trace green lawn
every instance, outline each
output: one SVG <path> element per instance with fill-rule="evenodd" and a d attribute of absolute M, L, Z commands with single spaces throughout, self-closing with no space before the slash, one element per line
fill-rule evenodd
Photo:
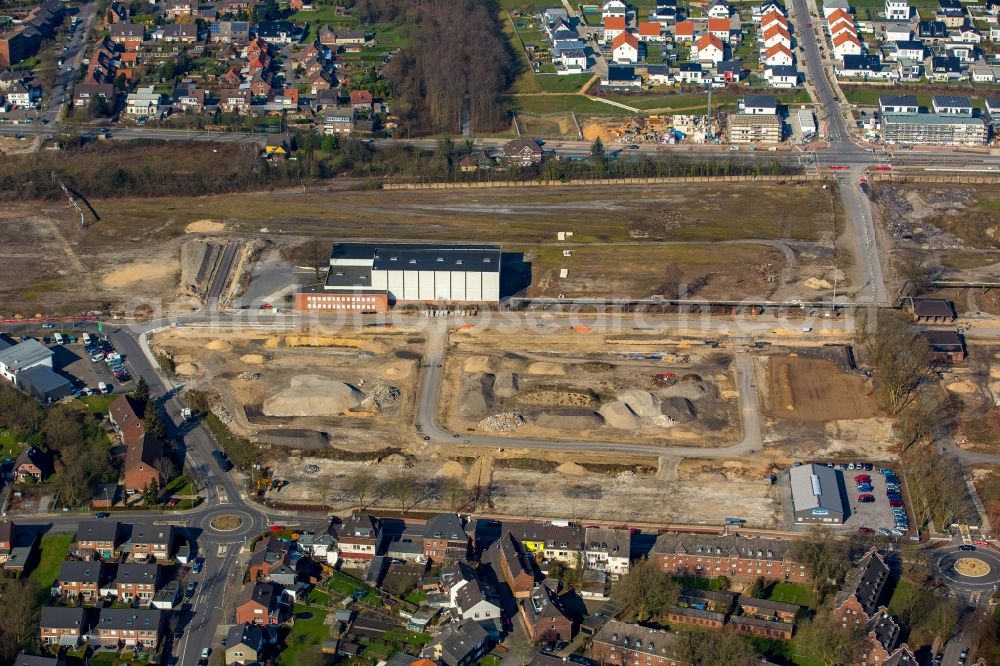
<path fill-rule="evenodd" d="M 674 110 L 687 110 L 707 107 L 707 95 L 702 93 L 694 94 L 687 94 L 667 95 L 650 93 L 641 95 L 612 95 L 609 99 L 643 110 L 647 110 L 663 108 Z M 713 93 L 712 98 L 713 109 L 728 107 L 735 108 L 737 101 L 744 95 L 737 93 Z M 801 90 L 796 92 L 775 94 L 777 101 L 782 104 L 805 103 L 810 101 L 807 91 Z"/>
<path fill-rule="evenodd" d="M 815 608 L 816 602 L 815 595 L 811 589 L 807 586 L 799 584 L 783 582 L 778 582 L 770 591 L 767 599 L 785 603 L 789 603 L 812 608 Z"/>
<path fill-rule="evenodd" d="M 356 590 L 363 590 L 366 594 L 361 600 L 371 605 L 378 605 L 382 602 L 380 597 L 374 588 L 345 574 L 335 571 L 331 577 L 327 585 L 328 590 L 343 596 L 353 596 Z"/>
<path fill-rule="evenodd" d="M 696 577 L 674 576 L 673 579 L 685 589 L 693 589 L 714 591 L 721 589 L 724 581 L 720 578 L 708 578 Z"/>
<path fill-rule="evenodd" d="M 405 600 L 416 605 L 420 605 L 426 598 L 426 593 L 421 590 L 415 590 L 406 595 Z"/>
<path fill-rule="evenodd" d="M 92 413 L 102 415 L 107 415 L 111 404 L 119 396 L 112 394 L 107 395 L 101 395 L 83 396 L 77 399 L 85 405 Z"/>
<path fill-rule="evenodd" d="M 172 496 L 177 495 L 197 495 L 197 487 L 187 476 L 182 474 L 171 481 L 164 489 L 164 494 Z"/>
<path fill-rule="evenodd" d="M 629 111 L 615 106 L 591 100 L 581 95 L 535 95 L 533 96 L 515 96 L 509 97 L 509 106 L 513 109 L 530 113 L 563 113 L 571 111 L 578 113 L 600 115 L 630 115 Z"/>
<path fill-rule="evenodd" d="M 926 84 L 920 84 L 920 91 L 914 86 L 901 85 L 895 87 L 885 88 L 875 88 L 867 86 L 861 86 L 841 85 L 842 89 L 849 102 L 865 106 L 877 106 L 879 96 L 886 95 L 912 94 L 916 96 L 919 105 L 923 107 L 930 107 L 934 96 L 941 93 L 926 90 Z M 983 99 L 983 95 L 972 94 L 976 90 L 970 87 L 967 92 L 961 94 L 969 97 L 975 107 L 976 102 Z"/>
<path fill-rule="evenodd" d="M 576 92 L 592 78 L 592 74 L 585 73 L 583 74 L 560 75 L 556 74 L 535 74 L 534 76 L 541 91 L 555 93 L 565 93 Z"/>
<path fill-rule="evenodd" d="M 890 612 L 897 617 L 901 614 L 901 610 L 900 605 L 902 601 L 912 596 L 914 584 L 902 577 L 897 583 L 894 589 L 888 607 Z"/>
<path fill-rule="evenodd" d="M 49 597 L 51 587 L 58 575 L 62 563 L 66 557 L 73 539 L 73 535 L 63 534 L 47 534 L 42 537 L 40 544 L 41 551 L 38 565 L 29 575 L 29 579 L 35 582 L 38 587 L 38 595 L 39 603 L 44 603 Z"/>
<path fill-rule="evenodd" d="M 294 666 L 296 656 L 304 649 L 311 646 L 317 645 L 329 636 L 329 628 L 324 622 L 327 613 L 319 608 L 300 604 L 296 604 L 293 609 L 294 624 L 285 639 L 286 648 L 281 652 L 277 660 L 278 666 Z M 309 617 L 299 617 L 304 615 Z"/>
<path fill-rule="evenodd" d="M 0 459 L 5 458 L 16 458 L 20 450 L 18 443 L 19 439 L 12 430 L 2 430 L 0 433 Z"/>
<path fill-rule="evenodd" d="M 358 22 L 353 16 L 336 16 L 336 8 L 334 5 L 321 6 L 317 10 L 311 11 L 302 11 L 296 12 L 290 15 L 287 20 L 301 24 L 306 22 L 336 25 L 341 26 L 357 26 Z"/>
<path fill-rule="evenodd" d="M 400 644 L 412 648 L 418 649 L 423 647 L 430 643 L 433 637 L 428 633 L 409 630 L 399 627 L 395 627 L 387 631 L 384 636 L 384 640 L 388 642 Z"/>

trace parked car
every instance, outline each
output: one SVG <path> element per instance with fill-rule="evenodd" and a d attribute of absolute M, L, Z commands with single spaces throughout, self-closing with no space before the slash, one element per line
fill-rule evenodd
<path fill-rule="evenodd" d="M 871 481 L 871 477 L 866 474 L 861 474 L 854 477 L 854 481 L 857 483 L 868 483 Z"/>
<path fill-rule="evenodd" d="M 193 564 L 192 569 L 192 573 L 197 574 L 201 573 L 203 566 L 203 558 L 196 558 Z"/>
<path fill-rule="evenodd" d="M 903 506 L 902 502 L 900 502 L 896 500 L 890 500 L 890 506 L 893 507 L 901 507 Z"/>
<path fill-rule="evenodd" d="M 875 466 L 871 463 L 865 463 L 863 468 L 867 471 L 873 471 Z"/>
<path fill-rule="evenodd" d="M 869 484 L 859 484 L 857 487 L 857 491 L 861 493 L 869 493 L 873 491 L 873 486 Z"/>
<path fill-rule="evenodd" d="M 111 391 L 111 387 L 107 383 L 103 382 L 99 382 L 98 387 L 99 391 L 104 394 L 109 394 Z"/>
<path fill-rule="evenodd" d="M 870 528 L 866 527 L 859 527 L 858 529 L 858 533 L 863 534 L 874 534 L 874 530 Z"/>
<path fill-rule="evenodd" d="M 884 536 L 888 536 L 890 534 L 890 530 L 886 528 L 881 528 L 881 527 L 877 529 L 878 533 Z"/>
<path fill-rule="evenodd" d="M 187 584 L 185 592 L 185 598 L 190 600 L 193 596 L 197 585 L 196 581 L 192 581 Z"/>
<path fill-rule="evenodd" d="M 858 501 L 861 503 L 874 503 L 876 500 L 874 496 L 870 494 L 863 494 L 858 496 Z"/>

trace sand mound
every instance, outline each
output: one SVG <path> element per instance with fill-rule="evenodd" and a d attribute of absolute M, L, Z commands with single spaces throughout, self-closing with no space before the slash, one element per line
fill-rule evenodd
<path fill-rule="evenodd" d="M 225 226 L 223 223 L 209 219 L 201 219 L 188 224 L 185 228 L 185 233 L 210 233 L 219 232 L 225 230 Z"/>
<path fill-rule="evenodd" d="M 206 344 L 206 348 L 213 351 L 221 351 L 228 350 L 232 348 L 232 344 L 228 341 L 219 339 L 221 340 L 214 340 Z"/>
<path fill-rule="evenodd" d="M 527 369 L 527 373 L 533 375 L 565 375 L 565 368 L 562 364 L 550 362 L 539 361 L 530 364 Z"/>
<path fill-rule="evenodd" d="M 991 365 L 990 370 L 990 377 L 996 379 L 1000 379 L 1000 366 L 996 365 Z"/>
<path fill-rule="evenodd" d="M 463 465 L 456 461 L 448 461 L 438 470 L 438 475 L 441 476 L 457 478 L 461 478 L 465 476 L 465 469 Z"/>
<path fill-rule="evenodd" d="M 698 382 L 700 383 L 680 383 L 656 391 L 656 395 L 663 399 L 677 397 L 685 398 L 691 400 L 696 400 L 703 397 L 711 397 L 715 392 L 713 386 Z"/>
<path fill-rule="evenodd" d="M 344 382 L 314 375 L 306 375 L 291 378 L 291 387 L 264 401 L 263 412 L 269 416 L 331 416 L 340 415 L 359 406 L 365 397 L 364 393 Z"/>
<path fill-rule="evenodd" d="M 180 375 L 193 375 L 197 374 L 200 370 L 199 366 L 196 364 L 188 362 L 189 363 L 181 363 L 176 365 L 175 368 L 176 373 Z"/>
<path fill-rule="evenodd" d="M 832 285 L 826 280 L 811 277 L 803 281 L 803 285 L 807 288 L 814 290 L 823 290 L 830 289 Z"/>
<path fill-rule="evenodd" d="M 608 426 L 618 429 L 633 429 L 641 427 L 641 419 L 625 402 L 616 401 L 602 405 L 598 412 Z"/>
<path fill-rule="evenodd" d="M 493 407 L 495 400 L 493 392 L 494 376 L 489 374 L 484 374 L 467 382 L 460 396 L 459 403 L 459 410 L 462 415 L 468 418 L 479 418 L 487 414 Z"/>
<path fill-rule="evenodd" d="M 631 411 L 642 418 L 649 418 L 660 414 L 660 400 L 655 396 L 648 392 L 635 389 L 629 389 L 619 394 L 618 399 L 629 407 Z"/>
<path fill-rule="evenodd" d="M 495 395 L 499 397 L 509 398 L 519 393 L 518 378 L 516 374 L 508 371 L 501 371 L 494 375 L 495 379 L 493 389 Z"/>
<path fill-rule="evenodd" d="M 535 425 L 545 428 L 576 431 L 600 427 L 604 423 L 603 419 L 598 413 L 587 410 L 564 410 L 544 412 L 537 415 L 534 420 Z"/>
<path fill-rule="evenodd" d="M 388 379 L 396 379 L 408 377 L 412 371 L 412 363 L 405 361 L 399 361 L 384 364 L 378 369 L 384 377 Z"/>
<path fill-rule="evenodd" d="M 976 385 L 971 380 L 965 380 L 947 385 L 947 389 L 948 391 L 962 395 L 967 395 L 975 393 L 977 389 Z"/>
<path fill-rule="evenodd" d="M 466 359 L 463 364 L 463 371 L 470 374 L 485 373 L 489 373 L 493 372 L 493 360 L 489 357 L 482 354 L 477 356 L 472 356 Z"/>
<path fill-rule="evenodd" d="M 263 363 L 265 359 L 264 359 L 263 355 L 257 354 L 245 354 L 240 357 L 240 360 L 245 363 L 252 364 L 259 364 Z"/>
<path fill-rule="evenodd" d="M 177 268 L 172 262 L 150 262 L 148 263 L 135 263 L 112 271 L 104 276 L 103 281 L 106 287 L 117 288 L 125 287 L 149 279 L 162 279 L 175 275 Z"/>
<path fill-rule="evenodd" d="M 579 465 L 573 462 L 567 462 L 558 466 L 555 470 L 559 473 L 568 476 L 583 476 L 588 473 L 586 469 Z"/>

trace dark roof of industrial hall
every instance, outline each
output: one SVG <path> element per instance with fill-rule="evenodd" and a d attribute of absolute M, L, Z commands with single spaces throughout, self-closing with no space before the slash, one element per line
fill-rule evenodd
<path fill-rule="evenodd" d="M 373 269 L 378 270 L 444 270 L 498 272 L 500 267 L 501 246 L 497 244 L 453 244 L 392 243 L 388 244 L 354 243 L 334 243 L 331 259 L 373 260 Z"/>

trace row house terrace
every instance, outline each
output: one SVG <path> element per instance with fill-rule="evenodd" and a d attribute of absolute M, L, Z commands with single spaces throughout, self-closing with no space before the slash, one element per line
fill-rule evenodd
<path fill-rule="evenodd" d="M 651 554 L 660 571 L 673 575 L 708 577 L 725 576 L 732 580 L 753 580 L 761 576 L 766 580 L 791 581 L 796 582 L 809 580 L 810 576 L 804 565 L 791 561 L 788 557 L 789 543 L 784 540 L 736 536 L 718 536 L 699 534 L 666 533 L 658 537 Z"/>

